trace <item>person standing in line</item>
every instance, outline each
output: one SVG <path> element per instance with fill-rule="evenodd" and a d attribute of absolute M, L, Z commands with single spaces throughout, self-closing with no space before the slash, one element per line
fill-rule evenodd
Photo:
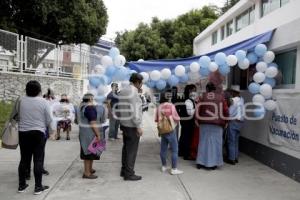
<path fill-rule="evenodd" d="M 239 162 L 238 161 L 239 149 L 239 141 L 240 131 L 243 125 L 244 119 L 244 100 L 240 95 L 240 90 L 239 85 L 232 85 L 231 89 L 232 97 L 232 103 L 230 107 L 229 108 L 229 112 L 231 120 L 229 121 L 228 128 L 228 137 L 227 146 L 228 152 L 227 159 L 225 159 L 225 162 L 229 164 L 234 165 Z"/>
<path fill-rule="evenodd" d="M 21 158 L 18 170 L 19 172 L 19 185 L 18 192 L 21 193 L 25 191 L 28 186 L 26 183 L 26 174 L 31 161 L 33 155 L 34 170 L 35 184 L 34 194 L 38 195 L 45 191 L 49 189 L 50 186 L 42 185 L 42 178 L 43 166 L 44 150 L 46 134 L 45 132 L 47 128 L 51 127 L 51 123 L 52 119 L 49 105 L 47 101 L 40 96 L 41 92 L 41 86 L 38 81 L 32 80 L 34 81 L 29 81 L 26 85 L 26 95 L 20 99 L 19 116 L 19 142 L 20 148 Z"/>
<path fill-rule="evenodd" d="M 192 160 L 190 153 L 191 153 L 191 148 L 194 130 L 195 124 L 195 120 L 194 116 L 195 110 L 195 100 L 197 96 L 196 90 L 196 86 L 192 84 L 186 86 L 184 92 L 185 99 L 183 109 L 182 107 L 181 124 L 182 128 L 181 129 L 181 135 L 179 141 L 179 156 L 182 156 L 184 160 Z"/>
<path fill-rule="evenodd" d="M 97 114 L 97 108 L 94 104 L 94 97 L 91 93 L 86 93 L 83 98 L 79 110 L 78 118 L 79 130 L 80 151 L 80 157 L 84 162 L 84 172 L 82 178 L 85 179 L 94 179 L 99 178 L 93 174 L 97 171 L 93 169 L 93 160 L 99 160 L 101 156 L 89 152 L 88 148 L 94 139 L 95 137 L 99 141 L 101 136 L 100 133 L 100 124 L 101 120 L 98 118 L 104 114 L 99 112 L 99 108 Z M 104 112 L 104 109 L 101 110 Z"/>
<path fill-rule="evenodd" d="M 123 132 L 123 137 L 122 160 L 122 166 L 120 174 L 124 179 L 126 181 L 137 181 L 142 179 L 142 177 L 135 174 L 134 168 L 138 149 L 140 138 L 143 134 L 142 127 L 142 101 L 139 95 L 139 91 L 141 90 L 143 77 L 137 73 L 133 73 L 130 78 L 130 85 L 122 89 L 119 94 L 119 100 L 118 107 L 119 117 L 121 125 L 121 129 Z"/>
<path fill-rule="evenodd" d="M 159 135 L 161 136 L 161 142 L 160 155 L 162 164 L 161 171 L 163 172 L 167 171 L 167 157 L 168 145 L 170 145 L 172 153 L 172 167 L 170 171 L 170 174 L 174 175 L 178 175 L 183 173 L 183 171 L 177 169 L 178 151 L 178 143 L 176 135 L 176 131 L 174 128 L 171 132 Z M 180 119 L 175 107 L 171 102 L 172 94 L 171 92 L 166 92 L 161 95 L 160 104 L 156 111 L 155 118 L 155 122 L 159 123 L 162 119 L 162 115 L 168 118 L 170 118 L 177 124 L 179 123 Z"/>
<path fill-rule="evenodd" d="M 116 83 L 112 83 L 111 86 L 112 91 L 107 95 L 107 99 L 108 107 L 107 105 L 108 110 L 109 124 L 109 140 L 112 140 L 119 139 L 118 136 L 118 132 L 120 124 L 120 121 L 118 120 L 116 115 L 117 105 L 119 101 L 118 96 L 118 84 Z"/>
<path fill-rule="evenodd" d="M 197 156 L 196 163 L 198 169 L 202 168 L 214 170 L 219 166 L 223 166 L 223 156 L 222 149 L 223 145 L 222 138 L 223 130 L 226 125 L 226 119 L 229 115 L 228 111 L 228 107 L 224 96 L 217 91 L 215 85 L 210 82 L 206 86 L 206 91 L 203 95 L 201 100 L 197 107 L 196 119 L 199 121 L 201 134 L 199 139 L 199 143 Z"/>

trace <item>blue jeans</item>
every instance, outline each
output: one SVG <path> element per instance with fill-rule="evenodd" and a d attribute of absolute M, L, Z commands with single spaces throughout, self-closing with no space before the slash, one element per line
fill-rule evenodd
<path fill-rule="evenodd" d="M 117 137 L 120 124 L 119 120 L 115 119 L 114 117 L 110 117 L 109 122 L 109 138 L 114 138 L 116 139 Z"/>
<path fill-rule="evenodd" d="M 227 142 L 228 148 L 228 159 L 230 160 L 234 160 L 238 159 L 239 149 L 239 141 L 240 131 L 242 127 L 243 123 L 235 120 L 231 121 L 230 120 L 228 127 L 228 144 Z"/>
<path fill-rule="evenodd" d="M 161 147 L 160 154 L 162 165 L 165 166 L 167 165 L 167 157 L 168 145 L 170 144 L 171 149 L 172 153 L 172 169 L 177 168 L 178 150 L 178 144 L 176 134 L 174 130 L 172 132 L 167 134 L 163 134 L 161 137 Z"/>

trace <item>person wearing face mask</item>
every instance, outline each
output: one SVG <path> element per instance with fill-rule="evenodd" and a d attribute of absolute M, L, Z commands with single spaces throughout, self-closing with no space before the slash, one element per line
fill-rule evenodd
<path fill-rule="evenodd" d="M 122 176 L 125 181 L 137 181 L 142 179 L 142 177 L 135 174 L 134 168 L 140 139 L 143 133 L 142 128 L 142 101 L 139 95 L 142 85 L 143 76 L 138 73 L 133 73 L 130 78 L 130 85 L 122 89 L 119 94 L 118 112 L 119 120 L 120 118 L 121 129 L 123 132 L 123 137 L 122 160 L 122 166 L 120 176 Z"/>
<path fill-rule="evenodd" d="M 191 153 L 191 147 L 194 129 L 195 127 L 194 117 L 195 109 L 195 99 L 197 98 L 196 87 L 194 84 L 190 84 L 185 87 L 184 92 L 184 97 L 185 99 L 183 107 L 182 105 L 181 118 L 181 122 L 180 120 L 181 126 L 181 135 L 179 141 L 179 156 L 182 156 L 184 160 L 192 160 L 190 153 Z"/>

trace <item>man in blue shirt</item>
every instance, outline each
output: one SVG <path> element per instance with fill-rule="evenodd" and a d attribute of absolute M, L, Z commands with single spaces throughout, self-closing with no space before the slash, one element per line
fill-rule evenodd
<path fill-rule="evenodd" d="M 116 83 L 112 83 L 111 86 L 112 91 L 107 95 L 108 110 L 109 124 L 109 140 L 112 140 L 119 139 L 118 136 L 118 132 L 120 124 L 119 120 L 118 120 L 116 115 L 117 105 L 119 101 L 118 94 L 118 84 Z"/>

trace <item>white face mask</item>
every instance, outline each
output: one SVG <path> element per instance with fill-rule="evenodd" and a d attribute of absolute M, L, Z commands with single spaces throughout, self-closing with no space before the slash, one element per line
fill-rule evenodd
<path fill-rule="evenodd" d="M 191 92 L 189 96 L 191 99 L 195 100 L 197 97 L 198 96 L 196 92 Z"/>

